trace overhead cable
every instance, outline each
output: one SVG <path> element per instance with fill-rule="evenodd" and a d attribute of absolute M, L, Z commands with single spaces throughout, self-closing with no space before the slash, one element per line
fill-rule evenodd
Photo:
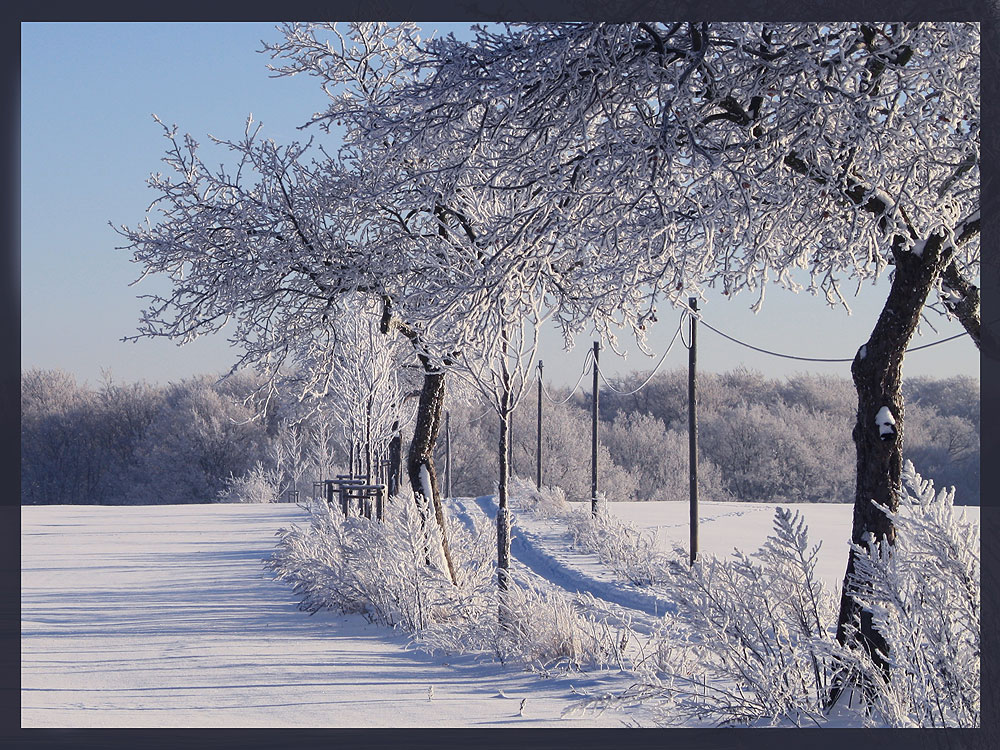
<path fill-rule="evenodd" d="M 626 396 L 635 394 L 649 383 L 671 350 L 678 337 L 681 333 L 684 318 L 683 314 L 676 330 L 667 348 L 656 365 L 645 380 L 636 388 L 630 391 L 621 391 L 614 387 L 604 375 L 599 366 L 598 369 L 605 383 L 610 390 L 620 395 Z"/>
<path fill-rule="evenodd" d="M 802 361 L 833 363 L 845 363 L 854 361 L 854 357 L 848 358 L 815 358 L 792 355 L 776 352 L 758 347 L 739 340 L 719 330 L 699 317 L 698 320 L 709 329 L 729 340 L 756 351 L 773 356 Z M 905 352 L 910 352 L 928 348 L 965 336 L 967 333 L 963 332 L 947 338 L 926 344 L 906 349 Z"/>
<path fill-rule="evenodd" d="M 579 387 L 588 371 L 588 365 L 593 354 L 593 349 L 589 350 L 582 369 L 580 377 L 574 387 L 566 398 L 560 401 L 555 401 L 548 393 L 548 392 L 540 378 L 539 380 L 543 393 L 548 401 L 556 405 L 560 405 L 569 401 Z"/>

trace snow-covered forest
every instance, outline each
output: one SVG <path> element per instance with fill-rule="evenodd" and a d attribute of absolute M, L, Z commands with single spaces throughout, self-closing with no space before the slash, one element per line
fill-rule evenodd
<path fill-rule="evenodd" d="M 220 381 L 207 375 L 164 386 L 108 381 L 95 387 L 76 383 L 68 373 L 33 370 L 22 374 L 21 504 L 165 504 L 287 501 L 289 490 L 298 490 L 302 499 L 312 492 L 313 482 L 349 472 L 350 432 L 328 412 L 318 412 L 293 425 L 288 416 L 295 403 L 272 402 L 266 418 L 251 420 L 255 410 L 242 402 L 260 385 L 251 372 Z M 846 378 L 810 374 L 775 380 L 740 369 L 722 375 L 702 373 L 700 399 L 700 493 L 705 500 L 764 502 L 850 502 L 855 458 L 850 445 L 853 388 Z M 628 397 L 605 388 L 601 395 L 599 465 L 602 486 L 610 501 L 687 500 L 687 372 L 675 371 L 655 375 L 643 389 Z M 976 505 L 979 501 L 980 451 L 979 382 L 962 377 L 945 380 L 919 378 L 903 383 L 908 404 L 906 456 L 921 473 L 957 490 L 956 503 Z M 543 484 L 560 487 L 571 501 L 590 500 L 590 395 L 548 385 L 545 392 L 542 440 Z M 497 419 L 494 411 L 480 403 L 453 399 L 446 405 L 450 416 L 452 495 L 475 496 L 494 493 L 497 473 Z M 522 402 L 513 415 L 513 473 L 526 478 L 535 477 L 537 441 L 535 404 Z M 638 374 L 614 382 L 619 391 L 630 391 L 646 378 Z M 412 434 L 412 404 L 402 423 L 404 445 Z M 445 471 L 443 436 L 437 445 L 438 465 Z"/>

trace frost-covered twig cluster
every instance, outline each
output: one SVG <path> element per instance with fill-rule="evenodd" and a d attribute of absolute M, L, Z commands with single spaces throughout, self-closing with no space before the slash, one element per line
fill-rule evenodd
<path fill-rule="evenodd" d="M 666 581 L 667 557 L 659 550 L 654 534 L 641 531 L 613 516 L 605 507 L 601 509 L 596 517 L 592 514 L 568 513 L 565 518 L 574 545 L 594 553 L 622 579 L 638 586 L 648 586 Z"/>
<path fill-rule="evenodd" d="M 301 609 L 311 612 L 327 609 L 363 614 L 373 622 L 417 632 L 433 622 L 457 616 L 455 598 L 450 591 L 452 585 L 443 571 L 437 525 L 421 523 L 419 512 L 413 497 L 395 497 L 381 524 L 353 515 L 347 517 L 321 501 L 310 504 L 310 526 L 281 531 L 277 550 L 267 564 L 279 579 L 289 582 L 301 600 Z M 490 563 L 482 545 L 461 537 L 461 530 L 456 528 L 461 549 L 469 555 L 458 555 L 461 589 L 473 589 L 481 576 L 477 575 L 479 568 Z"/>

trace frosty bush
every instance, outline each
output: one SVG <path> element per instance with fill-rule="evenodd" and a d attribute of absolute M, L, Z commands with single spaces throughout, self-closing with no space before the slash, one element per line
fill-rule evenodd
<path fill-rule="evenodd" d="M 574 546 L 595 554 L 621 578 L 639 586 L 648 586 L 666 581 L 667 557 L 658 550 L 654 534 L 640 531 L 630 524 L 624 522 L 607 512 L 606 507 L 595 516 L 590 513 L 567 512 L 564 517 Z"/>
<path fill-rule="evenodd" d="M 412 496 L 406 493 L 394 499 L 386 508 L 384 521 L 380 523 L 354 515 L 346 517 L 323 502 L 313 503 L 310 509 L 311 522 L 309 528 L 282 530 L 279 544 L 268 565 L 280 579 L 291 584 L 296 594 L 302 597 L 300 608 L 312 612 L 327 609 L 363 614 L 372 622 L 417 632 L 432 623 L 460 615 L 461 597 L 456 595 L 439 558 L 440 543 L 436 523 L 422 524 L 417 506 Z M 481 577 L 489 545 L 472 539 L 456 525 L 458 553 L 455 560 L 461 588 L 475 588 Z"/>
<path fill-rule="evenodd" d="M 272 503 L 278 501 L 280 492 L 280 473 L 272 469 L 265 469 L 262 462 L 258 461 L 252 469 L 245 474 L 238 477 L 231 475 L 226 481 L 226 487 L 219 492 L 217 501 L 225 503 Z"/>
<path fill-rule="evenodd" d="M 513 508 L 519 511 L 528 512 L 543 517 L 558 516 L 571 511 L 564 491 L 560 486 L 552 487 L 544 486 L 540 489 L 526 479 L 516 475 L 511 475 L 510 482 L 511 503 Z"/>
<path fill-rule="evenodd" d="M 905 727 L 977 727 L 980 723 L 981 602 L 980 597 L 980 526 L 954 510 L 954 489 L 935 492 L 932 480 L 923 480 L 908 460 L 902 473 L 903 493 L 898 512 L 879 506 L 893 520 L 897 535 L 894 547 L 869 539 L 865 547 L 855 547 L 859 553 L 853 583 L 861 593 L 858 600 L 873 613 L 874 625 L 887 641 L 888 680 L 877 679 L 872 710 L 886 725 Z M 877 672 L 862 652 L 860 669 Z"/>
<path fill-rule="evenodd" d="M 463 618 L 437 622 L 416 635 L 415 642 L 426 651 L 489 653 L 502 664 L 517 664 L 544 674 L 554 671 L 613 667 L 625 670 L 635 659 L 631 645 L 635 638 L 629 617 L 624 613 L 596 600 L 590 595 L 571 594 L 515 571 L 509 590 L 501 593 L 494 584 L 476 591 L 474 596 L 464 598 Z"/>
<path fill-rule="evenodd" d="M 670 566 L 670 586 L 684 618 L 690 623 L 692 638 L 702 647 L 703 685 L 692 684 L 691 677 L 673 674 L 662 685 L 679 718 L 714 717 L 719 723 L 736 724 L 789 721 L 797 725 L 821 722 L 827 694 L 832 633 L 828 626 L 836 621 L 832 598 L 814 574 L 819 545 L 809 548 L 806 527 L 800 515 L 778 507 L 775 514 L 774 531 L 761 549 L 751 556 L 737 551 L 731 560 L 708 556 L 691 566 L 677 559 Z"/>
<path fill-rule="evenodd" d="M 679 647 L 697 662 L 659 658 L 641 662 L 637 685 L 619 696 L 593 699 L 588 704 L 604 707 L 642 704 L 649 715 L 662 724 L 710 721 L 723 725 L 822 724 L 830 720 L 829 694 L 834 681 L 847 675 L 848 685 L 866 685 L 865 695 L 849 690 L 843 694 L 862 697 L 863 704 L 836 708 L 853 716 L 851 724 L 888 727 L 977 727 L 980 721 L 980 591 L 979 526 L 954 511 L 954 491 L 937 492 L 906 462 L 903 475 L 903 498 L 899 512 L 890 513 L 898 531 L 894 547 L 870 541 L 860 552 L 853 583 L 888 645 L 886 676 L 863 649 L 842 647 L 834 638 L 836 614 L 834 597 L 814 575 L 818 546 L 809 547 L 807 529 L 799 513 L 777 508 L 773 533 L 753 556 L 736 551 L 731 560 L 707 556 L 691 566 L 680 556 L 665 563 L 653 576 L 666 594 L 680 605 L 676 618 L 664 618 L 663 627 L 675 649 Z M 615 524 L 599 519 L 578 524 L 582 539 L 617 557 L 616 570 L 644 550 L 645 542 L 633 534 L 614 532 Z"/>
<path fill-rule="evenodd" d="M 278 578 L 291 584 L 303 610 L 314 612 L 326 609 L 362 614 L 371 621 L 412 632 L 414 643 L 424 650 L 454 653 L 487 653 L 504 663 L 519 664 L 538 671 L 624 665 L 631 638 L 627 616 L 599 609 L 592 597 L 587 601 L 520 574 L 514 576 L 511 588 L 503 595 L 497 589 L 493 541 L 494 527 L 488 522 L 469 519 L 469 527 L 449 518 L 458 585 L 451 585 L 440 559 L 436 524 L 421 524 L 419 511 L 411 496 L 398 497 L 387 509 L 383 524 L 354 516 L 346 517 L 321 501 L 310 506 L 310 526 L 279 531 L 280 542 L 268 565 Z M 542 510 L 561 506 L 561 491 L 547 488 L 524 501 Z M 504 615 L 502 623 L 499 615 L 502 600 Z"/>

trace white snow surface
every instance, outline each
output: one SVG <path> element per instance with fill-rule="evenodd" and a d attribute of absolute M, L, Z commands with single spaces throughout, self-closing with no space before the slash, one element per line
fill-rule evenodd
<path fill-rule="evenodd" d="M 305 512 L 293 504 L 168 506 L 47 506 L 22 508 L 21 553 L 21 726 L 28 727 L 335 727 L 621 726 L 622 717 L 611 713 L 563 719 L 560 714 L 577 702 L 573 687 L 592 689 L 603 684 L 600 674 L 547 679 L 484 659 L 428 655 L 407 647 L 408 636 L 367 623 L 361 616 L 300 612 L 291 588 L 266 574 L 260 562 L 272 552 L 278 528 L 309 522 Z"/>
<path fill-rule="evenodd" d="M 545 678 L 492 662 L 488 657 L 429 655 L 409 647 L 407 635 L 367 623 L 362 617 L 323 612 L 311 616 L 298 610 L 293 591 L 264 570 L 261 562 L 273 551 L 278 528 L 307 523 L 306 511 L 294 505 L 50 506 L 21 508 L 22 593 L 21 722 L 23 727 L 332 727 L 621 726 L 626 717 L 612 712 L 579 714 L 575 689 L 610 692 L 628 687 L 628 676 L 607 671 Z M 636 626 L 671 606 L 645 590 L 619 581 L 594 555 L 569 548 L 568 533 L 550 520 L 514 512 L 512 550 L 515 568 L 635 611 Z M 744 503 L 703 503 L 700 507 L 700 553 L 726 555 L 735 547 L 755 551 L 770 533 L 775 505 Z M 845 571 L 852 505 L 794 505 L 806 517 L 812 542 L 823 541 L 817 571 L 828 587 L 838 587 Z M 688 544 L 688 503 L 609 503 L 609 510 L 638 528 L 653 530 L 663 547 Z M 455 517 L 466 520 L 480 512 L 495 520 L 495 498 L 453 499 L 446 504 Z M 577 505 L 578 512 L 590 512 L 590 502 Z M 964 510 L 978 520 L 979 508 Z"/>

